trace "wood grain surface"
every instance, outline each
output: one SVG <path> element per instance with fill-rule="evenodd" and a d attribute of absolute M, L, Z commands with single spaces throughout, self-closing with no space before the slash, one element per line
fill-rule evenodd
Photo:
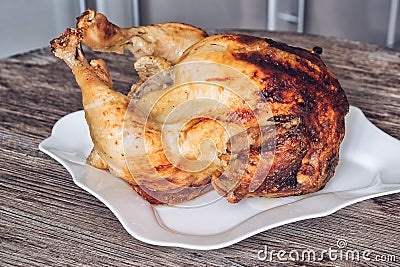
<path fill-rule="evenodd" d="M 94 197 L 75 185 L 67 171 L 57 162 L 38 150 L 38 144 L 50 135 L 53 124 L 64 115 L 82 108 L 80 92 L 72 74 L 65 64 L 52 55 L 47 47 L 8 58 L 0 61 L 0 163 L 0 266 L 282 266 L 373 266 L 400 266 L 400 194 L 394 194 L 365 201 L 346 207 L 329 216 L 292 223 L 263 232 L 229 247 L 210 251 L 200 251 L 178 248 L 154 246 L 136 240 L 127 233 L 110 210 Z M 325 62 L 337 76 L 347 94 L 350 104 L 361 108 L 368 118 L 378 127 L 400 140 L 400 52 L 362 43 L 315 36 L 284 33 L 270 33 L 263 31 L 232 31 L 215 30 L 210 32 L 241 32 L 270 38 L 306 48 L 318 45 L 324 49 L 322 56 Z M 269 250 L 304 250 L 308 248 L 319 251 L 334 247 L 339 239 L 347 240 L 348 249 L 371 250 L 372 255 L 395 255 L 395 261 L 388 262 L 366 261 L 331 261 L 328 257 L 316 262 L 265 262 L 258 260 L 257 253 L 267 245 Z M 126 93 L 136 78 L 131 57 L 112 54 L 96 54 L 88 52 L 89 58 L 100 57 L 106 60 L 116 88 Z"/>

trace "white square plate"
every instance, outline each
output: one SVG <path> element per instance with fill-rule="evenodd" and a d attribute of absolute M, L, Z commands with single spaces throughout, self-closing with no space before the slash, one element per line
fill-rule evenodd
<path fill-rule="evenodd" d="M 41 150 L 59 162 L 68 170 L 76 184 L 103 202 L 115 215 L 127 231 L 134 237 L 144 242 L 157 245 L 181 247 L 195 249 L 214 249 L 228 246 L 263 231 L 285 224 L 305 219 L 329 215 L 341 208 L 363 200 L 379 196 L 400 192 L 400 141 L 384 133 L 367 120 L 359 108 L 351 107 L 346 119 L 346 134 L 341 147 L 340 162 L 333 177 L 323 190 L 308 195 L 273 199 L 269 198 L 258 198 L 246 199 L 237 204 L 230 204 L 224 199 L 217 196 L 215 192 L 208 193 L 180 207 L 151 205 L 140 197 L 127 183 L 105 171 L 99 170 L 85 164 L 86 158 L 93 147 L 83 111 L 74 112 L 62 118 L 54 125 L 51 136 L 38 145 Z M 213 199 L 209 205 L 199 205 Z"/>

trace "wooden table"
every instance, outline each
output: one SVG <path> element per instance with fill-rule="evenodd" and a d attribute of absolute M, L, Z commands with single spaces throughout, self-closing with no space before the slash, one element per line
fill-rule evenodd
<path fill-rule="evenodd" d="M 320 261 L 308 264 L 314 266 L 400 266 L 400 193 L 364 201 L 342 209 L 330 216 L 296 222 L 266 231 L 226 248 L 209 251 L 200 251 L 170 247 L 160 247 L 140 242 L 129 235 L 123 228 L 111 211 L 95 198 L 75 185 L 67 171 L 53 159 L 38 150 L 38 144 L 50 135 L 53 124 L 64 115 L 82 108 L 80 92 L 71 73 L 65 64 L 53 56 L 47 48 L 0 60 L 0 96 L 1 105 L 0 144 L 1 179 L 0 196 L 1 211 L 0 224 L 0 266 L 218 266 L 235 266 L 280 265 L 281 263 L 260 262 L 257 253 L 267 245 L 269 250 L 303 250 L 307 248 L 322 250 L 335 246 L 338 239 L 345 239 L 351 247 L 360 251 L 368 249 L 373 251 L 374 255 L 395 255 L 396 262 L 371 262 L 331 261 L 326 257 Z M 372 45 L 315 36 L 284 33 L 270 33 L 262 31 L 241 31 L 256 35 L 265 36 L 309 49 L 316 45 L 323 47 L 323 59 L 337 76 L 346 92 L 351 104 L 361 108 L 369 119 L 377 126 L 389 134 L 400 140 L 400 52 Z M 106 59 L 116 88 L 125 88 L 125 93 L 135 79 L 131 57 L 111 54 L 96 55 Z M 287 262 L 285 266 L 302 266 L 308 262 Z M 89 57 L 94 57 L 93 53 L 88 53 Z"/>

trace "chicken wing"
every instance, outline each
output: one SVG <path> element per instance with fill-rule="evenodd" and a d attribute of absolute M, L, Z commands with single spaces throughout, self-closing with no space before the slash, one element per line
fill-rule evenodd
<path fill-rule="evenodd" d="M 207 36 L 206 32 L 196 27 L 187 24 L 179 23 L 173 23 L 159 24 L 127 28 L 121 28 L 109 22 L 104 15 L 93 10 L 86 10 L 77 20 L 77 27 L 83 30 L 83 42 L 92 49 L 96 51 L 123 53 L 125 49 L 129 50 L 137 59 L 143 56 L 160 56 L 175 64 L 180 57 L 187 48 L 196 43 Z"/>
<path fill-rule="evenodd" d="M 137 91 L 141 85 L 151 77 L 157 74 L 162 71 L 165 71 L 174 65 L 169 61 L 164 58 L 156 56 L 142 56 L 134 63 L 134 67 L 139 77 L 139 79 L 136 83 L 132 85 L 131 89 L 127 97 L 133 98 L 134 97 L 139 97 L 136 95 L 141 93 Z"/>

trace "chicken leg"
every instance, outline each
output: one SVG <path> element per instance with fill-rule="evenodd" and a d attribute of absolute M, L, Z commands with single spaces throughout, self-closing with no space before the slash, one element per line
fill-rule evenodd
<path fill-rule="evenodd" d="M 212 166 L 205 171 L 198 173 L 188 172 L 171 165 L 164 153 L 161 141 L 161 131 L 153 126 L 136 106 L 132 106 L 128 109 L 130 98 L 114 90 L 112 86 L 112 81 L 108 73 L 105 62 L 101 59 L 88 62 L 83 53 L 80 44 L 83 38 L 83 31 L 79 29 L 67 29 L 63 35 L 51 41 L 52 52 L 58 57 L 64 60 L 71 69 L 82 92 L 82 101 L 91 136 L 94 146 L 94 150 L 89 158 L 94 161 L 96 167 L 108 168 L 111 173 L 129 182 L 137 192 L 152 203 L 179 203 L 193 198 L 211 189 L 210 182 L 213 173 L 217 171 L 217 167 Z M 129 167 L 130 163 L 140 167 Z M 143 143 L 150 144 L 146 148 Z"/>

